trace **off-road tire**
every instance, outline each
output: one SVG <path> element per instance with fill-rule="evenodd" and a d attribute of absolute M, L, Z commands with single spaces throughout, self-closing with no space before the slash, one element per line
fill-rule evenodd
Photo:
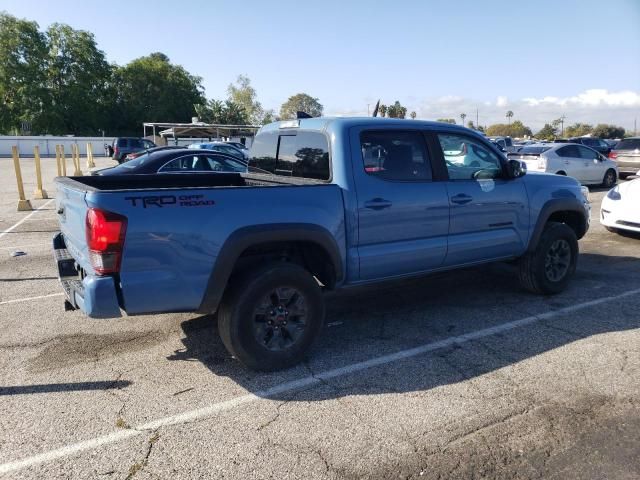
<path fill-rule="evenodd" d="M 322 329 L 325 311 L 323 295 L 317 281 L 307 270 L 294 263 L 278 262 L 268 264 L 253 270 L 248 270 L 231 281 L 218 310 L 218 328 L 221 339 L 229 353 L 250 369 L 264 371 L 274 371 L 290 367 L 300 362 Z M 269 293 L 279 288 L 292 288 L 299 292 L 303 298 L 306 312 L 305 325 L 298 339 L 284 350 L 272 351 L 259 342 L 254 333 L 256 326 L 255 310 Z"/>
<path fill-rule="evenodd" d="M 534 293 L 547 295 L 559 293 L 566 289 L 576 269 L 579 249 L 575 232 L 565 224 L 557 222 L 548 222 L 545 226 L 542 234 L 534 251 L 528 252 L 519 259 L 518 265 L 519 279 L 522 286 L 527 290 Z M 551 279 L 546 268 L 547 255 L 552 255 L 554 245 L 567 245 L 570 254 L 566 271 L 562 277 L 555 280 Z"/>

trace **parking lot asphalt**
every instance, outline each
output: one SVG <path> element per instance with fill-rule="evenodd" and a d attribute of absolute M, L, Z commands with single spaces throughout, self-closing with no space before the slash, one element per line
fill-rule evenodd
<path fill-rule="evenodd" d="M 36 212 L 16 212 L 16 188 L 10 159 L 0 159 L 0 478 L 103 478 L 107 479 L 208 478 L 605 478 L 628 479 L 640 477 L 640 237 L 609 234 L 598 222 L 599 204 L 606 191 L 592 190 L 592 227 L 580 244 L 581 254 L 576 275 L 568 291 L 553 297 L 529 295 L 518 286 L 512 265 L 499 264 L 327 295 L 327 327 L 304 363 L 296 368 L 269 374 L 247 371 L 227 354 L 218 338 L 214 317 L 186 314 L 128 317 L 112 320 L 91 320 L 79 312 L 65 312 L 49 243 L 57 227 L 53 203 L 46 200 L 33 201 Z M 42 159 L 46 190 L 53 196 L 54 159 Z M 25 158 L 22 166 L 28 195 L 35 189 L 33 161 Z M 113 163 L 108 159 L 97 158 L 99 166 Z"/>

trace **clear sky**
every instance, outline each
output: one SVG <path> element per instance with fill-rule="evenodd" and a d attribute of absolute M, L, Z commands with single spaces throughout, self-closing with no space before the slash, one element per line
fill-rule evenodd
<path fill-rule="evenodd" d="M 302 91 L 319 98 L 328 114 L 361 114 L 380 97 L 385 104 L 398 100 L 423 118 L 465 114 L 474 121 L 477 107 L 481 125 L 503 120 L 506 109 L 534 128 L 565 113 L 567 121 L 614 122 L 633 129 L 633 119 L 640 116 L 640 0 L 602 0 L 477 1 L 473 0 L 357 1 L 188 1 L 0 0 L 0 10 L 38 22 L 42 29 L 57 21 L 92 32 L 110 62 L 121 64 L 154 51 L 161 51 L 192 73 L 202 77 L 208 98 L 225 98 L 227 85 L 239 74 L 248 74 L 264 107 L 277 109 L 291 95 Z"/>

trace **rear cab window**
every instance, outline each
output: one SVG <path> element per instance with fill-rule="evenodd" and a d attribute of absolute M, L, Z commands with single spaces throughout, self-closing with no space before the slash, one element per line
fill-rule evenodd
<path fill-rule="evenodd" d="M 268 131 L 257 135 L 251 149 L 250 165 L 276 175 L 322 180 L 330 180 L 331 176 L 328 139 L 323 133 L 315 131 L 293 130 L 283 129 L 278 131 Z"/>
<path fill-rule="evenodd" d="M 363 167 L 368 175 L 391 181 L 428 181 L 432 179 L 431 165 L 428 156 L 424 138 L 420 132 L 408 131 L 386 130 L 388 131 L 365 131 L 361 133 L 360 139 Z"/>

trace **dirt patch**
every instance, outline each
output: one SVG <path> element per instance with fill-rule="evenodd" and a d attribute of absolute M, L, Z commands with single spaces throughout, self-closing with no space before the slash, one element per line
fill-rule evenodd
<path fill-rule="evenodd" d="M 125 353 L 142 350 L 154 345 L 161 343 L 174 333 L 170 331 L 155 331 L 145 332 L 129 331 L 110 334 L 78 334 L 62 336 L 50 341 L 44 349 L 33 359 L 29 363 L 28 367 L 30 372 L 40 372 L 59 369 L 83 363 L 99 361 L 101 358 L 121 355 Z"/>

